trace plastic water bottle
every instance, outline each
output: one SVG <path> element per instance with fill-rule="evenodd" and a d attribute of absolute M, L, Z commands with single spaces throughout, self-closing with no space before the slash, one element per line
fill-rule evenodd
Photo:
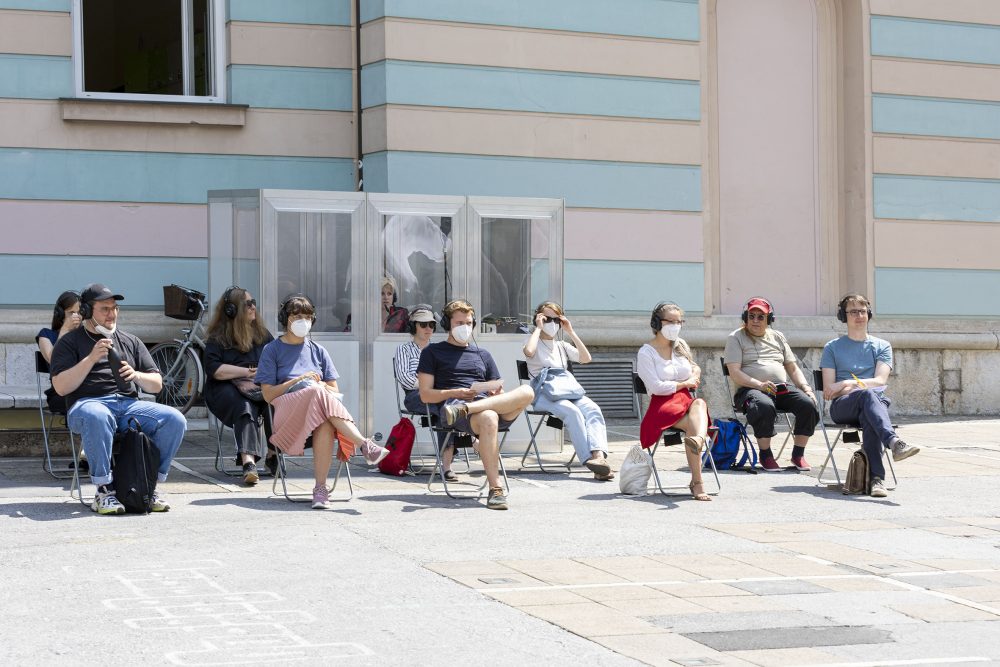
<path fill-rule="evenodd" d="M 117 386 L 120 393 L 130 393 L 132 390 L 131 382 L 126 381 L 121 375 L 121 366 L 123 362 L 118 352 L 112 347 L 108 349 L 108 357 L 110 369 Z"/>

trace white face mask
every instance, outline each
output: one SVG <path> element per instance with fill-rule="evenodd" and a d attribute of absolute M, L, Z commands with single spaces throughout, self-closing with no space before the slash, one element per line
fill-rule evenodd
<path fill-rule="evenodd" d="M 560 328 L 560 324 L 553 322 L 547 322 L 542 326 L 542 330 L 548 337 L 554 337 L 558 332 Z"/>
<path fill-rule="evenodd" d="M 455 340 L 456 340 L 460 343 L 465 343 L 470 339 L 472 332 L 472 325 L 464 324 L 452 328 L 451 333 Z"/>
<path fill-rule="evenodd" d="M 293 321 L 289 326 L 289 329 L 292 334 L 298 337 L 303 338 L 307 336 L 311 329 L 312 324 L 311 320 L 303 319 Z"/>
<path fill-rule="evenodd" d="M 666 339 L 673 341 L 678 339 L 681 328 L 681 324 L 666 324 L 661 326 L 661 332 Z"/>
<path fill-rule="evenodd" d="M 118 323 L 113 324 L 110 329 L 100 324 L 99 325 L 95 320 L 94 325 L 95 330 L 105 336 L 110 338 L 115 332 Z"/>

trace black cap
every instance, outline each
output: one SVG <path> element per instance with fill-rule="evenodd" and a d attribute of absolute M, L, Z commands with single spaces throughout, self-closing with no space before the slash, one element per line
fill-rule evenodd
<path fill-rule="evenodd" d="M 112 299 L 117 301 L 124 300 L 123 296 L 119 294 L 114 294 L 105 284 L 95 283 L 87 286 L 81 293 L 81 301 L 85 303 L 90 303 L 96 301 L 102 301 Z"/>

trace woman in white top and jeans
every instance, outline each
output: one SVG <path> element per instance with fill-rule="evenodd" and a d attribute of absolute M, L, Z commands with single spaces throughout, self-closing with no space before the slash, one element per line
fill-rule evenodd
<path fill-rule="evenodd" d="M 607 461 L 607 438 L 605 421 L 602 412 L 595 402 L 586 396 L 572 400 L 566 399 L 554 401 L 538 392 L 533 404 L 533 409 L 549 412 L 564 422 L 569 433 L 578 458 L 601 481 L 612 480 L 614 476 Z M 544 368 L 567 368 L 568 361 L 585 364 L 590 362 L 592 358 L 585 345 L 573 329 L 561 306 L 550 301 L 539 305 L 535 312 L 535 328 L 524 345 L 523 351 L 527 361 L 529 376 L 533 378 Z M 560 328 L 569 336 L 574 345 L 554 339 Z"/>
<path fill-rule="evenodd" d="M 680 307 L 672 303 L 659 303 L 652 312 L 650 324 L 654 334 L 653 340 L 642 346 L 637 355 L 637 372 L 652 399 L 640 426 L 640 443 L 645 448 L 653 446 L 659 439 L 664 429 L 675 428 L 683 431 L 688 435 L 684 439 L 685 450 L 692 477 L 689 487 L 693 498 L 702 501 L 710 501 L 711 497 L 705 493 L 701 472 L 701 450 L 706 442 L 709 417 L 706 402 L 700 398 L 694 398 L 691 392 L 700 385 L 701 369 L 694 361 L 689 346 L 679 336 L 684 314 Z"/>

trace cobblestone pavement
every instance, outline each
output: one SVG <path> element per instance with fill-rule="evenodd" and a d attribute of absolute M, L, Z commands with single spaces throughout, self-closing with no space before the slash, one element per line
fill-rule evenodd
<path fill-rule="evenodd" d="M 621 497 L 616 482 L 600 483 L 581 468 L 568 475 L 517 471 L 518 457 L 509 460 L 511 510 L 491 513 L 475 500 L 453 500 L 426 493 L 426 474 L 394 480 L 352 465 L 355 497 L 321 513 L 273 496 L 269 479 L 250 489 L 214 470 L 215 434 L 191 430 L 165 488 L 174 508 L 163 516 L 98 517 L 67 496 L 68 485 L 42 473 L 38 459 L 0 459 L 0 628 L 0 663 L 113 664 L 127 662 L 186 665 L 261 664 L 440 664 L 871 665 L 1000 664 L 1000 419 L 972 418 L 901 419 L 900 434 L 921 453 L 896 465 L 899 486 L 886 499 L 846 496 L 815 481 L 827 448 L 818 434 L 806 450 L 814 471 L 770 474 L 722 473 L 722 491 L 708 504 L 682 496 Z M 638 437 L 635 420 L 610 423 L 614 468 Z M 667 484 L 686 483 L 680 448 L 668 448 L 655 456 Z M 312 487 L 308 458 L 291 462 L 292 490 L 303 492 Z M 844 470 L 853 446 L 838 445 L 836 459 Z M 474 461 L 472 474 L 459 475 L 472 488 L 482 478 Z"/>

